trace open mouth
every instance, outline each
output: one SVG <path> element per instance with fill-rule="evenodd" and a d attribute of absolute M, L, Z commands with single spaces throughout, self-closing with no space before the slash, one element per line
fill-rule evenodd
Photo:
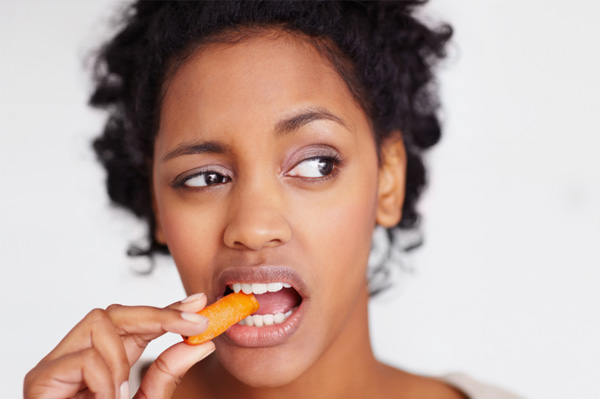
<path fill-rule="evenodd" d="M 238 323 L 239 326 L 259 327 L 270 326 L 284 323 L 298 308 L 302 301 L 302 297 L 298 292 L 291 284 L 283 282 L 272 282 L 270 283 L 234 283 L 227 286 L 224 295 L 234 292 L 243 292 L 247 294 L 253 293 L 260 305 L 259 310 Z"/>
<path fill-rule="evenodd" d="M 220 273 L 216 285 L 222 287 L 218 290 L 224 295 L 235 292 L 253 293 L 260 305 L 259 310 L 228 329 L 221 341 L 241 347 L 270 347 L 279 345 L 291 338 L 302 325 L 302 321 L 309 312 L 311 300 L 310 291 L 305 281 L 296 269 L 288 266 L 258 265 L 247 266 L 236 264 L 236 266 L 227 268 Z"/>

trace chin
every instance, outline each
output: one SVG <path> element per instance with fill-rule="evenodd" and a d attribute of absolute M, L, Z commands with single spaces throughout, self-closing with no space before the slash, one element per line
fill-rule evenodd
<path fill-rule="evenodd" d="M 300 353 L 282 353 L 286 349 L 281 347 L 275 348 L 234 348 L 225 346 L 221 348 L 217 345 L 217 357 L 224 368 L 234 377 L 242 383 L 253 388 L 273 388 L 285 386 L 297 380 L 306 370 L 312 362 L 307 357 L 306 351 L 300 351 Z"/>

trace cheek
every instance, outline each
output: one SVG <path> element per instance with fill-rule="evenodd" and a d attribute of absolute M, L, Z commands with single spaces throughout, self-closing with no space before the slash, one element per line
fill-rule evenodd
<path fill-rule="evenodd" d="M 333 281 L 343 281 L 352 285 L 354 290 L 365 281 L 366 265 L 371 245 L 372 234 L 375 223 L 376 199 L 376 181 L 370 177 L 376 174 L 376 170 L 372 173 L 366 173 L 358 178 L 353 177 L 354 184 L 346 184 L 340 185 L 340 189 L 333 192 L 330 200 L 326 202 L 319 202 L 318 206 L 306 208 L 298 222 L 304 225 L 305 238 L 310 240 L 310 244 L 319 265 L 311 269 L 319 281 L 329 285 Z M 323 279 L 323 273 L 327 278 Z"/>
<path fill-rule="evenodd" d="M 374 202 L 363 194 L 364 198 L 360 198 L 360 200 L 355 197 L 354 201 L 350 201 L 346 204 L 341 204 L 332 210 L 326 218 L 321 220 L 329 220 L 330 222 L 323 225 L 322 237 L 327 237 L 328 248 L 323 248 L 328 251 L 332 257 L 343 259 L 350 263 L 357 263 L 361 265 L 363 260 L 368 256 L 375 217 L 374 208 Z"/>
<path fill-rule="evenodd" d="M 309 208 L 311 212 L 306 212 L 303 220 L 299 221 L 308 233 L 303 238 L 311 242 L 302 242 L 304 258 L 309 264 L 308 272 L 313 289 L 311 299 L 320 310 L 311 314 L 310 334 L 303 344 L 310 345 L 323 351 L 346 330 L 349 322 L 354 326 L 347 331 L 360 328 L 358 324 L 366 322 L 357 315 L 356 310 L 361 308 L 358 303 L 365 295 L 367 287 L 366 268 L 372 240 L 372 235 L 375 224 L 377 189 L 376 178 L 377 172 L 376 168 L 359 174 L 351 173 L 351 184 L 347 181 L 339 185 L 340 189 L 332 193 L 335 198 L 330 201 L 321 202 L 319 207 Z"/>
<path fill-rule="evenodd" d="M 212 264 L 212 256 L 218 247 L 219 227 L 219 212 L 209 206 L 195 206 L 168 198 L 165 198 L 159 209 L 162 227 L 169 249 L 178 269 L 185 288 L 189 293 L 205 291 L 208 287 L 203 283 L 210 281 L 209 276 L 211 271 L 208 265 Z"/>

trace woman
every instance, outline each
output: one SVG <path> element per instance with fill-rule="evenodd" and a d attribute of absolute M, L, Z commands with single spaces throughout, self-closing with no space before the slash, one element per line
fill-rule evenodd
<path fill-rule="evenodd" d="M 128 378 L 130 369 L 150 341 L 167 332 L 190 336 L 204 331 L 208 321 L 195 313 L 229 291 L 253 290 L 262 306 L 256 314 L 213 341 L 195 347 L 180 343 L 164 351 L 148 369 L 136 398 L 235 397 L 346 397 L 467 398 L 468 390 L 438 379 L 418 376 L 386 366 L 375 359 L 369 343 L 367 262 L 374 228 L 413 227 L 417 221 L 415 204 L 426 178 L 419 153 L 439 140 L 432 69 L 450 35 L 450 28 L 430 29 L 411 16 L 420 1 L 394 3 L 356 2 L 139 2 L 133 5 L 121 31 L 100 53 L 96 90 L 90 103 L 108 110 L 110 117 L 95 148 L 108 173 L 108 190 L 113 200 L 148 221 L 150 246 L 137 254 L 167 251 L 172 255 L 189 298 L 164 308 L 111 306 L 104 310 L 92 310 L 25 379 L 25 398 L 67 398 L 74 397 L 129 398 Z"/>

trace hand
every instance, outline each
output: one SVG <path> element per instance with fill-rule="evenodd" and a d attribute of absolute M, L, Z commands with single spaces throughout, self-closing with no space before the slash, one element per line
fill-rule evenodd
<path fill-rule="evenodd" d="M 105 310 L 94 309 L 70 331 L 58 345 L 27 374 L 24 383 L 24 399 L 64 399 L 68 398 L 129 399 L 128 379 L 131 366 L 137 361 L 149 342 L 167 332 L 190 336 L 204 332 L 209 320 L 195 313 L 206 305 L 206 295 L 196 294 L 162 309 L 153 307 L 112 305 Z M 170 398 L 184 374 L 196 363 L 212 353 L 215 348 L 211 341 L 194 347 L 181 342 L 167 349 L 153 362 L 145 376 L 134 399 Z"/>

